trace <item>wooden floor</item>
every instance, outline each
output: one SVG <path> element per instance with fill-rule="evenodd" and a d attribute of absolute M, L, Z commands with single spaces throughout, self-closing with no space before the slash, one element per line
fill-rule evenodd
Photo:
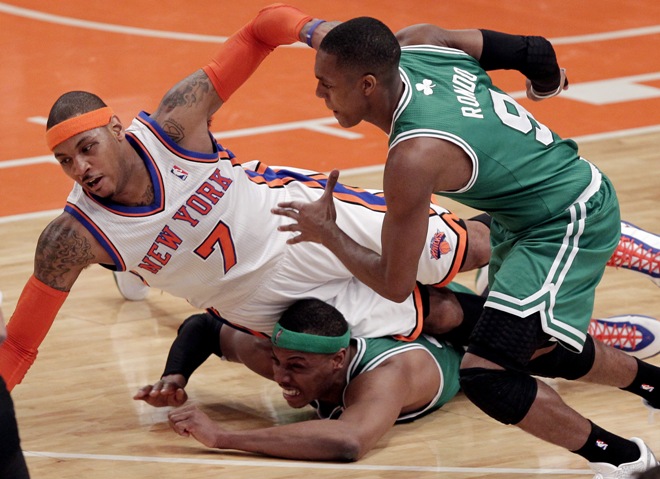
<path fill-rule="evenodd" d="M 318 478 L 500 478 L 546 476 L 555 478 L 592 477 L 582 459 L 486 417 L 460 395 L 439 411 L 412 424 L 396 426 L 366 458 L 354 464 L 328 464 L 275 460 L 237 452 L 208 450 L 194 440 L 177 437 L 167 426 L 166 413 L 130 399 L 139 386 L 158 380 L 177 327 L 194 310 L 182 300 L 154 290 L 144 302 L 124 302 L 116 291 L 110 274 L 98 266 L 85 271 L 69 296 L 26 379 L 13 392 L 23 445 L 33 479 L 151 477 L 196 479 L 218 477 L 272 479 L 311 476 Z M 62 206 L 71 184 L 50 161 L 43 139 L 43 118 L 57 95 L 71 88 L 97 91 L 127 120 L 141 108 L 151 110 L 169 85 L 205 63 L 214 50 L 213 38 L 178 38 L 175 32 L 214 36 L 227 35 L 245 23 L 265 2 L 157 1 L 96 1 L 45 2 L 26 0 L 0 3 L 1 84 L 3 147 L 0 154 L 0 286 L 5 298 L 3 309 L 8 317 L 31 270 L 37 235 Z M 573 95 L 540 104 L 521 103 L 560 135 L 578 138 L 582 153 L 611 177 L 619 194 L 624 218 L 646 229 L 660 232 L 659 205 L 660 117 L 660 8 L 654 0 L 631 2 L 601 0 L 529 2 L 521 12 L 517 0 L 446 2 L 418 1 L 412 6 L 403 2 L 296 1 L 303 10 L 328 19 L 343 19 L 365 14 L 380 17 L 395 30 L 411 23 L 429 21 L 453 28 L 480 27 L 544 35 L 554 40 L 562 64 L 568 66 Z M 223 143 L 242 158 L 326 170 L 336 166 L 343 168 L 342 181 L 360 186 L 379 187 L 386 138 L 367 125 L 348 131 L 334 127 L 321 101 L 313 97 L 312 53 L 305 49 L 290 48 L 275 52 L 253 79 L 229 102 L 213 123 Z M 239 366 L 211 359 L 194 375 L 188 388 L 193 400 L 229 428 L 261 427 L 309 418 L 309 411 L 294 411 L 287 406 L 276 386 Z M 558 380 L 552 383 L 568 403 L 603 427 L 627 437 L 640 436 L 660 454 L 660 427 L 638 398 L 618 390 Z M 609 270 L 597 292 L 596 317 L 632 313 L 660 317 L 660 291 L 648 279 L 627 271 Z M 522 89 L 521 77 L 506 72 L 496 77 L 507 90 L 518 94 Z M 461 216 L 470 210 L 442 199 Z M 472 287 L 474 276 L 466 273 L 459 281 Z M 594 90 L 602 93 L 598 99 L 589 96 Z M 660 366 L 660 356 L 650 361 Z"/>

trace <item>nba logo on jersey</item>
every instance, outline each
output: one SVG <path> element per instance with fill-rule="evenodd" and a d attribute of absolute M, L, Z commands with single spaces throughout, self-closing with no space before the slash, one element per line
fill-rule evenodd
<path fill-rule="evenodd" d="M 606 450 L 608 446 L 609 445 L 605 442 L 601 440 L 596 440 L 596 446 L 602 449 L 602 450 Z"/>
<path fill-rule="evenodd" d="M 171 173 L 178 177 L 178 178 L 182 180 L 186 180 L 188 176 L 188 172 L 187 172 L 181 168 L 176 165 L 174 165 L 171 170 Z"/>
<path fill-rule="evenodd" d="M 430 252 L 432 258 L 436 259 L 440 259 L 444 255 L 451 251 L 451 245 L 447 242 L 445 233 L 438 231 L 433 235 L 429 244 Z"/>

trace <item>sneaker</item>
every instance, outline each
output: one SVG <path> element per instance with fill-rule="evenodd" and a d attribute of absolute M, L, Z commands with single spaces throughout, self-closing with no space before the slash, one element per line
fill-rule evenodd
<path fill-rule="evenodd" d="M 634 479 L 639 474 L 659 465 L 654 455 L 642 440 L 638 438 L 631 438 L 631 441 L 635 443 L 639 448 L 641 453 L 639 459 L 633 462 L 621 464 L 618 467 L 608 463 L 588 463 L 596 474 L 593 479 Z"/>
<path fill-rule="evenodd" d="M 660 322 L 654 318 L 640 315 L 623 315 L 600 319 L 592 319 L 588 328 L 588 333 L 595 339 L 638 358 L 643 359 L 649 358 L 660 353 Z"/>
<path fill-rule="evenodd" d="M 618 246 L 607 264 L 609 266 L 619 267 L 640 272 L 649 276 L 656 285 L 660 286 L 660 237 L 656 235 L 641 229 L 625 221 L 621 221 L 621 235 Z"/>
<path fill-rule="evenodd" d="M 149 292 L 149 286 L 143 283 L 142 279 L 136 274 L 129 272 L 121 272 L 113 271 L 113 276 L 118 289 L 121 295 L 126 299 L 130 301 L 139 301 L 145 299 Z"/>

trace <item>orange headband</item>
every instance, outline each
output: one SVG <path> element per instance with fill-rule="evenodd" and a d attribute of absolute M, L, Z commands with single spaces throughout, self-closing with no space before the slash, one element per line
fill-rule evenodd
<path fill-rule="evenodd" d="M 114 113 L 112 109 L 106 106 L 80 115 L 66 120 L 50 128 L 46 133 L 46 140 L 49 148 L 52 152 L 54 147 L 80 133 L 103 126 L 107 125 Z"/>

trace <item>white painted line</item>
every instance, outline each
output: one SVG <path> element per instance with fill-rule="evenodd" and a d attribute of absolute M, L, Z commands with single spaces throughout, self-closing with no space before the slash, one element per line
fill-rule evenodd
<path fill-rule="evenodd" d="M 85 454 L 62 453 L 35 451 L 22 451 L 26 457 L 43 457 L 59 459 L 73 459 L 132 462 L 147 462 L 228 466 L 309 469 L 342 470 L 353 471 L 357 470 L 372 471 L 400 471 L 435 472 L 507 474 L 528 474 L 542 475 L 546 474 L 567 475 L 580 475 L 593 474 L 593 471 L 576 469 L 536 469 L 456 467 L 383 465 L 349 464 L 323 463 L 304 461 L 296 461 L 284 462 L 267 460 L 261 461 L 212 459 L 140 456 Z"/>
<path fill-rule="evenodd" d="M 593 81 L 585 82 L 570 86 L 569 89 L 561 93 L 561 97 L 577 101 L 594 105 L 603 105 L 626 102 L 644 100 L 660 97 L 660 88 L 643 84 L 645 82 L 652 82 L 660 80 L 660 72 L 639 75 Z"/>
<path fill-rule="evenodd" d="M 36 20 L 46 22 L 81 28 L 140 36 L 178 40 L 201 42 L 220 43 L 225 41 L 229 37 L 224 36 L 206 35 L 150 29 L 109 24 L 100 22 L 77 19 L 53 14 L 45 13 L 0 2 L 0 11 L 8 14 Z M 589 34 L 554 38 L 549 40 L 556 45 L 586 43 L 597 41 L 613 40 L 641 36 L 652 35 L 660 33 L 660 25 Z M 300 42 L 290 45 L 283 45 L 283 47 L 304 48 L 310 47 Z"/>
<path fill-rule="evenodd" d="M 660 125 L 645 127 L 581 136 L 571 138 L 579 144 L 585 144 L 591 142 L 622 138 L 637 135 L 660 132 Z M 51 210 L 47 211 L 15 215 L 11 216 L 0 216 L 0 224 L 4 224 L 44 217 L 55 217 L 63 211 L 61 210 Z M 33 164 L 48 162 L 58 163 L 53 158 L 46 156 L 4 161 L 0 162 L 0 169 L 11 166 L 18 167 Z M 342 178 L 348 175 L 357 175 L 373 173 L 382 173 L 384 166 L 383 164 L 369 166 L 343 169 L 341 171 Z"/>
<path fill-rule="evenodd" d="M 363 137 L 363 135 L 344 129 L 340 127 L 332 126 L 325 126 L 318 124 L 320 125 L 306 127 L 306 129 L 320 133 L 333 136 L 337 136 L 343 138 L 351 140 L 358 139 Z"/>
<path fill-rule="evenodd" d="M 363 135 L 337 127 L 328 125 L 337 125 L 335 117 L 326 117 L 317 119 L 297 121 L 257 127 L 253 127 L 213 133 L 213 135 L 221 144 L 227 139 L 294 130 L 305 129 L 328 135 L 351 140 L 362 138 Z M 59 164 L 52 155 L 42 155 L 40 156 L 12 160 L 0 161 L 0 169 L 27 166 L 35 164 L 50 163 Z"/>
<path fill-rule="evenodd" d="M 222 132 L 213 133 L 214 137 L 223 143 L 225 139 L 263 134 L 301 129 L 306 129 L 319 132 L 333 136 L 349 139 L 355 139 L 362 138 L 363 135 L 339 128 L 325 126 L 328 125 L 337 125 L 337 120 L 333 117 L 326 117 L 317 119 L 296 121 L 257 127 L 253 127 Z"/>
<path fill-rule="evenodd" d="M 638 135 L 660 132 L 660 125 L 651 125 L 653 126 L 641 127 L 632 129 L 601 133 L 587 135 L 571 138 L 579 144 L 583 144 L 591 142 L 621 138 Z"/>
<path fill-rule="evenodd" d="M 222 43 L 229 37 L 223 36 L 207 35 L 140 28 L 105 23 L 78 19 L 53 14 L 45 13 L 0 2 L 0 11 L 8 14 L 40 21 L 57 24 L 100 31 L 148 37 L 199 42 L 216 43 Z M 309 48 L 308 46 L 300 42 L 290 45 L 282 45 L 282 47 L 289 48 Z"/>
<path fill-rule="evenodd" d="M 34 157 L 19 159 L 12 160 L 0 161 L 0 169 L 10 168 L 17 167 L 22 167 L 36 164 L 51 163 L 58 164 L 57 160 L 51 155 L 43 155 Z"/>
<path fill-rule="evenodd" d="M 329 118 L 286 123 L 267 126 L 241 129 L 215 133 L 213 137 L 218 137 L 220 142 L 224 144 L 224 139 L 299 129 L 307 129 L 325 134 L 330 130 L 332 135 L 341 136 L 336 132 L 352 133 L 352 135 L 343 137 L 347 139 L 358 139 L 363 135 L 347 131 L 322 126 L 336 121 L 333 116 Z M 654 133 L 660 131 L 660 124 L 650 126 L 584 136 L 570 137 L 579 144 L 602 140 L 625 137 L 639 134 Z M 35 164 L 48 163 L 58 164 L 56 160 L 50 155 L 38 156 L 12 160 L 0 161 L 0 169 L 26 166 Z M 350 169 L 341 170 L 346 174 L 357 174 L 368 173 L 375 169 L 382 169 L 382 165 Z M 519 91 L 516 95 L 525 93 Z"/>
<path fill-rule="evenodd" d="M 63 212 L 63 209 L 59 209 L 57 210 L 49 210 L 38 212 L 21 214 L 17 215 L 7 216 L 0 216 L 0 224 L 4 224 L 21 221 L 28 220 L 43 218 L 54 218 Z"/>
<path fill-rule="evenodd" d="M 613 40 L 625 38 L 630 38 L 639 36 L 654 35 L 660 33 L 660 24 L 647 27 L 643 27 L 614 31 L 580 35 L 554 38 L 555 39 L 549 39 L 553 45 L 587 43 L 601 41 Z"/>
<path fill-rule="evenodd" d="M 34 116 L 32 117 L 28 117 L 27 120 L 30 123 L 32 123 L 45 126 L 47 123 L 47 118 L 42 116 Z"/>

